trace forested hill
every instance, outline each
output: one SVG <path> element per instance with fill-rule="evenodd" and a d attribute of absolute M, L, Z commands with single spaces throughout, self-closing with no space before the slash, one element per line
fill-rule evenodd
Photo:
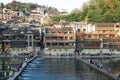
<path fill-rule="evenodd" d="M 90 1 L 84 4 L 83 5 L 82 9 L 80 10 L 78 9 L 71 12 L 72 13 L 66 16 L 60 16 L 54 17 L 54 21 L 66 20 L 67 21 L 81 21 L 85 20 L 89 22 L 97 23 L 104 22 L 120 22 L 120 0 L 90 0 Z"/>
<path fill-rule="evenodd" d="M 47 8 L 45 9 L 52 11 L 50 12 L 54 11 L 52 12 L 57 12 L 59 11 L 55 8 L 53 7 L 43 6 L 45 5 L 40 5 L 32 3 L 25 3 L 14 1 L 12 1 L 12 2 L 5 5 L 2 3 L 1 4 L 0 8 L 1 6 L 1 8 L 5 7 L 9 9 L 12 9 L 14 11 L 22 11 L 24 13 L 29 12 L 31 10 L 35 9 L 37 7 Z"/>

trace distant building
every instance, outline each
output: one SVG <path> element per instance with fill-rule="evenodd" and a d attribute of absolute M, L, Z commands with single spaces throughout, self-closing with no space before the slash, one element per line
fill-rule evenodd
<path fill-rule="evenodd" d="M 2 12 L 1 10 L 0 13 L 0 19 L 3 20 L 8 20 L 16 18 L 21 18 L 19 17 L 23 16 L 23 13 L 19 11 L 12 11 L 11 9 L 3 8 Z"/>
<path fill-rule="evenodd" d="M 30 20 L 40 21 L 41 24 L 46 24 L 46 21 L 50 16 L 45 8 L 41 8 L 39 7 L 34 10 L 31 10 L 30 14 L 29 19 Z"/>
<path fill-rule="evenodd" d="M 61 9 L 61 11 L 57 14 L 60 15 L 68 15 L 67 9 Z"/>

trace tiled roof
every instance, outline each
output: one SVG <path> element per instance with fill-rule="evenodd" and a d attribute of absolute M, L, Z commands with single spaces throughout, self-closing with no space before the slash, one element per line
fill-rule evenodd
<path fill-rule="evenodd" d="M 62 32 L 73 31 L 72 27 L 63 27 L 61 28 L 46 28 L 47 31 L 56 32 Z"/>
<path fill-rule="evenodd" d="M 12 32 L 12 30 L 10 29 L 8 29 L 1 32 L 4 34 L 11 34 Z"/>
<path fill-rule="evenodd" d="M 115 23 L 96 23 L 96 27 L 114 27 Z"/>
<path fill-rule="evenodd" d="M 39 31 L 37 30 L 32 30 L 28 28 L 23 27 L 21 28 L 17 28 L 15 29 L 11 28 L 3 31 L 2 33 L 5 34 L 12 34 L 16 35 L 27 34 L 32 34 L 30 33 L 35 34 L 39 34 Z"/>
<path fill-rule="evenodd" d="M 62 31 L 64 32 L 65 31 L 73 31 L 73 28 L 71 27 L 62 27 Z"/>
<path fill-rule="evenodd" d="M 59 32 L 60 31 L 61 32 L 62 31 L 61 28 L 47 28 L 46 30 L 53 32 Z"/>

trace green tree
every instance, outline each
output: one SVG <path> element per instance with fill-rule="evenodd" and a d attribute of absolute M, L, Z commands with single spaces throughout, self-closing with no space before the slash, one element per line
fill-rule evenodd
<path fill-rule="evenodd" d="M 120 16 L 119 12 L 120 13 L 119 9 L 120 11 L 120 0 L 90 0 L 89 3 L 84 5 L 82 9 L 83 17 L 84 19 L 87 15 L 89 19 L 89 22 L 99 22 L 97 23 L 102 22 L 119 22 L 120 20 L 119 18 Z"/>
<path fill-rule="evenodd" d="M 89 10 L 88 14 L 87 15 L 88 17 L 90 22 L 102 22 L 103 20 L 103 16 L 100 14 L 102 14 L 102 10 L 101 9 L 97 9 L 95 10 Z"/>
<path fill-rule="evenodd" d="M 4 9 L 2 8 L 4 8 L 4 4 L 2 3 L 0 3 L 0 8 Z"/>

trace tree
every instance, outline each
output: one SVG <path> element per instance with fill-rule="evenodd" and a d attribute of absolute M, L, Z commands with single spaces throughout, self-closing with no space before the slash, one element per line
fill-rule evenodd
<path fill-rule="evenodd" d="M 120 18 L 120 10 L 119 12 L 120 8 L 120 0 L 91 0 L 87 3 L 89 4 L 84 4 L 82 8 L 82 15 L 83 13 L 82 17 L 85 18 L 87 15 L 89 19 L 89 22 L 99 22 L 97 23 L 102 22 L 119 22 L 120 21 L 119 16 Z"/>
<path fill-rule="evenodd" d="M 0 8 L 4 9 L 2 8 L 4 8 L 4 4 L 2 3 L 0 3 Z"/>
<path fill-rule="evenodd" d="M 87 15 L 88 11 L 88 9 L 89 9 L 87 4 L 85 2 L 82 7 L 82 18 L 80 19 L 84 20 Z"/>
<path fill-rule="evenodd" d="M 46 24 L 50 24 L 51 20 L 52 21 L 49 16 L 48 18 L 47 16 L 46 23 Z"/>
<path fill-rule="evenodd" d="M 87 15 L 88 17 L 90 22 L 102 22 L 103 20 L 103 16 L 100 14 L 102 14 L 102 10 L 101 9 L 97 9 L 95 10 L 89 10 L 88 14 Z"/>
<path fill-rule="evenodd" d="M 88 22 L 89 19 L 87 15 L 85 18 L 86 23 L 87 22 Z"/>
<path fill-rule="evenodd" d="M 12 3 L 10 3 L 11 9 L 15 11 L 18 6 L 17 5 L 16 1 L 12 1 Z"/>

